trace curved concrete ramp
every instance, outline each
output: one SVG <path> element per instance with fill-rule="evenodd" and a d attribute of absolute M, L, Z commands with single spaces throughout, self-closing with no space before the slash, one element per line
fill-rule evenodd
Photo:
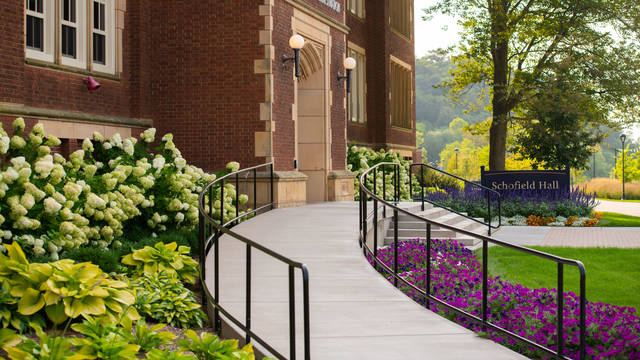
<path fill-rule="evenodd" d="M 358 203 L 322 203 L 295 208 L 277 209 L 238 225 L 234 230 L 294 260 L 306 263 L 310 271 L 311 345 L 311 359 L 492 359 L 526 359 L 520 355 L 490 341 L 477 336 L 472 332 L 425 309 L 396 289 L 373 269 L 364 258 L 358 243 Z M 254 250 L 252 269 L 252 329 L 289 358 L 288 267 Z M 245 245 L 231 238 L 222 237 L 220 245 L 221 304 L 241 320 L 245 315 Z M 296 287 L 297 359 L 303 359 L 302 315 L 302 285 L 300 272 L 296 270 Z M 208 259 L 207 284 L 213 290 L 213 251 Z"/>

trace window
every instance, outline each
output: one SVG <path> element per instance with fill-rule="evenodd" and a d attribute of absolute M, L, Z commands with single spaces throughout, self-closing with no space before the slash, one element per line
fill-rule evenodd
<path fill-rule="evenodd" d="M 390 96 L 391 104 L 391 125 L 408 129 L 412 129 L 412 75 L 411 68 L 391 60 L 391 92 Z"/>
<path fill-rule="evenodd" d="M 100 0 L 92 0 L 92 55 L 93 69 L 100 72 L 111 73 L 115 73 L 115 20 L 113 4 L 114 1 Z"/>
<path fill-rule="evenodd" d="M 394 0 L 390 2 L 390 22 L 392 29 L 405 36 L 411 38 L 412 17 L 411 4 L 411 0 Z"/>
<path fill-rule="evenodd" d="M 45 61 L 53 61 L 53 23 L 51 20 L 53 10 L 51 1 L 43 0 L 26 0 L 25 39 L 26 52 L 27 56 L 33 58 Z"/>
<path fill-rule="evenodd" d="M 364 6 L 364 0 L 348 0 L 348 8 L 351 13 L 358 17 L 363 18 L 365 17 Z"/>
<path fill-rule="evenodd" d="M 67 66 L 112 74 L 115 73 L 115 0 L 26 0 L 25 40 L 26 54 L 27 58 L 45 61 Z"/>
<path fill-rule="evenodd" d="M 351 74 L 351 92 L 349 95 L 349 105 L 348 114 L 350 122 L 359 123 L 366 123 L 366 100 L 366 74 L 365 57 L 362 53 L 350 48 L 349 51 L 349 56 L 356 60 L 356 67 Z"/>

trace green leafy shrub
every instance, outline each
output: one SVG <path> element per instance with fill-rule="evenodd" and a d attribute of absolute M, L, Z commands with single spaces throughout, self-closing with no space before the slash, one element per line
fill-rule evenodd
<path fill-rule="evenodd" d="M 182 352 L 169 351 L 156 349 L 153 349 L 147 353 L 146 359 L 151 360 L 198 360 L 195 356 L 190 354 L 186 354 Z"/>
<path fill-rule="evenodd" d="M 405 200 L 410 199 L 409 188 L 409 173 L 412 160 L 403 160 L 399 153 L 392 151 L 386 151 L 383 149 L 376 151 L 371 150 L 364 147 L 351 146 L 348 150 L 347 159 L 347 169 L 353 172 L 356 176 L 354 185 L 355 187 L 355 199 L 359 200 L 359 178 L 366 170 L 375 165 L 382 162 L 387 162 L 400 164 L 400 199 Z M 394 195 L 393 181 L 393 168 L 387 167 L 384 180 L 381 167 L 379 170 L 375 187 L 377 194 L 382 195 L 384 189 L 386 199 L 392 199 Z M 367 187 L 373 190 L 372 176 L 367 178 Z M 418 189 L 418 182 L 415 176 L 411 178 L 415 189 Z M 386 185 L 386 189 L 383 185 L 383 180 Z"/>
<path fill-rule="evenodd" d="M 133 271 L 134 275 L 139 276 L 145 274 L 152 274 L 160 272 L 164 272 L 169 275 L 191 284 L 195 284 L 199 271 L 198 263 L 189 256 L 190 252 L 190 248 L 185 246 L 179 246 L 175 243 L 165 244 L 161 242 L 157 242 L 153 247 L 147 246 L 123 257 L 122 263 L 135 268 Z"/>
<path fill-rule="evenodd" d="M 242 348 L 238 348 L 238 340 L 221 340 L 216 336 L 206 332 L 202 333 L 200 337 L 192 330 L 187 330 L 184 334 L 187 339 L 181 339 L 177 342 L 182 350 L 192 352 L 200 360 L 230 359 L 247 360 L 255 360 L 252 344 L 249 344 Z"/>
<path fill-rule="evenodd" d="M 19 344 L 22 340 L 21 339 L 16 333 L 16 332 L 10 329 L 3 328 L 1 329 L 0 330 L 0 348 L 3 349 L 9 348 Z"/>
<path fill-rule="evenodd" d="M 205 320 L 205 315 L 196 301 L 194 294 L 181 283 L 179 279 L 164 272 L 158 273 L 144 274 L 133 281 L 132 286 L 136 300 L 134 305 L 138 312 L 146 317 L 162 323 L 168 324 L 172 326 L 184 328 L 193 327 L 203 327 Z"/>
<path fill-rule="evenodd" d="M 416 168 L 417 173 L 415 174 L 419 177 L 422 173 L 424 175 L 422 181 L 425 187 L 431 187 L 439 189 L 464 188 L 464 183 L 450 176 L 445 175 L 434 170 L 425 167 L 423 170 Z"/>
<path fill-rule="evenodd" d="M 85 337 L 81 338 L 74 338 L 70 341 L 76 348 L 75 353 L 84 356 L 88 359 L 123 360 L 135 359 L 141 346 L 136 344 L 130 344 L 125 334 L 123 328 L 112 325 L 110 321 L 104 319 L 94 318 L 89 318 L 80 323 L 72 324 L 71 328 Z"/>
<path fill-rule="evenodd" d="M 144 319 L 140 319 L 135 324 L 135 330 L 130 326 L 124 326 L 125 331 L 124 334 L 130 342 L 136 345 L 139 345 L 142 351 L 150 351 L 153 349 L 159 349 L 175 339 L 175 335 L 167 331 L 159 331 L 166 326 L 163 324 L 156 324 L 150 327 L 148 327 Z"/>
<path fill-rule="evenodd" d="M 2 328 L 7 328 L 11 327 L 22 333 L 28 330 L 31 324 L 35 324 L 43 327 L 45 324 L 44 319 L 38 314 L 34 314 L 30 316 L 26 316 L 21 314 L 17 311 L 18 307 L 18 299 L 10 294 L 10 290 L 11 288 L 7 280 L 0 280 L 0 324 Z"/>
<path fill-rule="evenodd" d="M 22 343 L 9 347 L 4 348 L 11 360 L 76 360 L 93 359 L 71 351 L 73 344 L 72 339 L 47 334 L 40 327 L 36 326 L 35 329 L 38 340 L 37 342 L 32 339 L 22 336 Z"/>
<path fill-rule="evenodd" d="M 41 264 L 28 262 L 18 243 L 7 245 L 8 257 L 0 253 L 0 280 L 8 282 L 11 286 L 10 295 L 18 299 L 17 312 L 23 315 L 29 316 L 39 313 L 44 313 L 49 320 L 56 324 L 61 324 L 69 318 L 73 319 L 80 316 L 95 315 L 104 315 L 116 323 L 122 316 L 134 320 L 140 317 L 134 308 L 130 307 L 135 301 L 133 294 L 126 289 L 127 283 L 112 279 L 96 266 L 90 263 L 75 263 L 70 260 L 61 260 L 54 262 Z"/>
<path fill-rule="evenodd" d="M 46 135 L 42 124 L 36 124 L 31 132 L 26 133 L 24 120 L 19 118 L 14 121 L 12 137 L 0 128 L 0 155 L 3 159 L 0 175 L 0 234 L 4 243 L 19 242 L 30 259 L 44 255 L 50 260 L 58 260 L 65 252 L 84 247 L 119 248 L 126 226 L 134 223 L 141 224 L 156 234 L 171 229 L 193 230 L 198 220 L 198 194 L 207 183 L 214 180 L 216 175 L 204 173 L 202 169 L 188 165 L 173 142 L 171 134 L 166 134 L 155 149 L 150 148 L 155 139 L 155 129 L 148 129 L 142 133 L 139 140 L 133 137 L 124 139 L 117 133 L 107 139 L 98 133 L 83 141 L 81 150 L 75 152 L 67 159 L 60 155 L 51 153 L 51 147 L 60 146 L 60 140 L 54 136 Z M 226 184 L 225 199 L 213 199 L 214 213 L 228 221 L 236 216 L 235 203 L 244 204 L 247 200 L 247 195 L 238 195 L 232 184 Z M 237 169 L 238 163 L 230 163 L 226 172 Z M 5 246 L 0 244 L 0 252 Z M 213 193 L 219 198 L 219 192 Z"/>

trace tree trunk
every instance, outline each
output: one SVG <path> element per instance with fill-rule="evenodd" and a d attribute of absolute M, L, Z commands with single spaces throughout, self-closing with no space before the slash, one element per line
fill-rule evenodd
<path fill-rule="evenodd" d="M 490 137 L 489 166 L 490 170 L 505 170 L 507 130 L 510 108 L 508 94 L 508 76 L 509 70 L 508 61 L 509 39 L 505 36 L 508 24 L 507 10 L 509 2 L 508 0 L 494 1 L 491 9 L 492 33 L 491 43 L 493 63 L 493 97 L 492 101 L 493 113 L 493 119 L 490 131 Z"/>
<path fill-rule="evenodd" d="M 501 119 L 494 115 L 490 130 L 490 140 L 489 163 L 489 170 L 505 170 L 506 150 L 507 126 L 508 122 L 504 113 Z"/>

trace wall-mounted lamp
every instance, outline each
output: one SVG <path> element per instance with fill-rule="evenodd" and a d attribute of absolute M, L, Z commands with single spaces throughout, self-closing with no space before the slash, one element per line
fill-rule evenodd
<path fill-rule="evenodd" d="M 89 91 L 94 91 L 101 87 L 101 84 L 97 81 L 91 76 L 89 76 L 85 79 L 83 79 L 84 83 L 86 84 Z"/>
<path fill-rule="evenodd" d="M 294 57 L 289 57 L 286 55 L 282 55 L 283 69 L 288 61 L 294 61 L 295 67 L 295 76 L 298 77 L 300 76 L 299 67 L 300 69 L 300 49 L 304 46 L 305 40 L 301 35 L 295 34 L 289 40 L 289 45 L 294 51 Z"/>
<path fill-rule="evenodd" d="M 338 82 L 339 84 L 341 80 L 346 79 L 346 89 L 347 93 L 351 93 L 351 74 L 352 70 L 356 67 L 356 61 L 353 57 L 348 57 L 344 59 L 343 64 L 346 71 L 346 75 L 341 75 L 339 72 L 337 75 Z"/>

